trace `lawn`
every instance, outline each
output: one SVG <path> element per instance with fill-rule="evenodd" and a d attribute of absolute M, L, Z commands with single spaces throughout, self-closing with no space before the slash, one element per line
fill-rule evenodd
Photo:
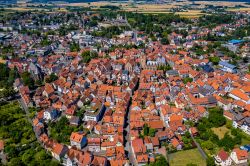
<path fill-rule="evenodd" d="M 225 126 L 221 126 L 223 127 L 213 128 L 212 127 L 213 132 L 217 135 L 218 135 L 219 139 L 222 139 L 227 131 L 228 132 L 230 133 L 230 129 L 229 129 Z"/>
<path fill-rule="evenodd" d="M 202 157 L 198 150 L 199 149 L 192 149 L 190 150 L 180 151 L 169 155 L 170 165 L 171 166 L 186 166 L 186 165 L 191 163 L 194 164 L 201 166 L 206 166 L 206 162 Z"/>
<path fill-rule="evenodd" d="M 242 131 L 242 136 L 243 136 L 241 145 L 245 145 L 250 144 L 250 136 L 247 134 L 243 132 Z"/>

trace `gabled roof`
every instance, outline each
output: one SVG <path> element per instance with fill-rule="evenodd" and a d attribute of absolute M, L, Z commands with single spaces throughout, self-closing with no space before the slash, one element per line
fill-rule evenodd
<path fill-rule="evenodd" d="M 70 140 L 75 142 L 80 143 L 85 135 L 85 133 L 76 132 L 72 132 L 71 137 L 70 135 Z"/>
<path fill-rule="evenodd" d="M 174 137 L 171 141 L 171 143 L 175 148 L 180 144 L 178 140 L 175 138 Z"/>
<path fill-rule="evenodd" d="M 233 152 L 235 152 L 237 156 L 238 160 L 243 160 L 248 159 L 248 152 L 246 150 L 242 150 L 238 148 L 234 149 Z"/>
<path fill-rule="evenodd" d="M 218 157 L 223 161 L 226 161 L 229 157 L 229 155 L 227 154 L 228 153 L 223 150 L 222 150 L 218 153 Z"/>
<path fill-rule="evenodd" d="M 235 88 L 236 89 L 233 89 L 230 93 L 235 96 L 240 98 L 245 101 L 248 101 L 249 99 L 248 95 L 244 93 L 244 92 L 239 89 Z"/>
<path fill-rule="evenodd" d="M 64 148 L 64 145 L 59 143 L 55 143 L 53 146 L 53 149 L 52 150 L 55 154 L 60 155 L 62 152 Z"/>
<path fill-rule="evenodd" d="M 104 166 L 107 160 L 105 157 L 98 156 L 94 156 L 94 158 L 91 164 L 91 165 L 96 166 Z"/>

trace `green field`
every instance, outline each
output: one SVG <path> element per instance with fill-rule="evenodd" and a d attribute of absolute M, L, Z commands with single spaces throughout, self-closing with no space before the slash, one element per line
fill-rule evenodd
<path fill-rule="evenodd" d="M 186 166 L 188 164 L 195 164 L 199 166 L 206 166 L 206 162 L 202 157 L 198 150 L 199 149 L 192 149 L 190 150 L 180 151 L 169 155 L 169 160 L 170 166 Z"/>

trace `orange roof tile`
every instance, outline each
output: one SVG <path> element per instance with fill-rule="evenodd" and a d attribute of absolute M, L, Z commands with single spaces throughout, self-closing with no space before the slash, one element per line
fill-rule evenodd
<path fill-rule="evenodd" d="M 249 99 L 248 95 L 244 93 L 244 92 L 239 89 L 233 89 L 230 93 L 235 96 L 240 98 L 245 101 L 248 101 Z"/>
<path fill-rule="evenodd" d="M 65 146 L 59 143 L 55 143 L 52 150 L 55 154 L 60 155 L 64 147 Z"/>
<path fill-rule="evenodd" d="M 176 148 L 180 143 L 179 142 L 176 138 L 175 138 L 171 140 L 171 144 Z"/>
<path fill-rule="evenodd" d="M 76 142 L 80 143 L 85 135 L 85 133 L 73 132 L 72 131 L 70 138 L 70 140 Z"/>
<path fill-rule="evenodd" d="M 246 150 L 242 150 L 238 148 L 234 149 L 233 152 L 235 152 L 237 156 L 238 160 L 243 160 L 248 159 L 248 152 Z"/>

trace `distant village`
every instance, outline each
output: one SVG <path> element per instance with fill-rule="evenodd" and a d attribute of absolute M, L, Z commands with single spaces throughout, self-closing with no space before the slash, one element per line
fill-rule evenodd
<path fill-rule="evenodd" d="M 36 136 L 43 148 L 57 160 L 64 165 L 90 165 L 99 166 L 146 165 L 155 162 L 157 155 L 167 156 L 170 152 L 182 151 L 198 147 L 205 153 L 202 157 L 207 158 L 209 153 L 202 143 L 203 137 L 202 129 L 198 124 L 209 118 L 211 109 L 222 109 L 222 117 L 231 122 L 229 127 L 250 136 L 250 68 L 248 67 L 250 59 L 250 35 L 239 39 L 231 39 L 220 45 L 224 50 L 215 49 L 207 54 L 207 52 L 215 42 L 206 38 L 211 35 L 222 38 L 242 27 L 249 26 L 250 20 L 250 13 L 242 12 L 234 13 L 235 22 L 226 24 L 219 24 L 212 28 L 194 26 L 190 24 L 181 22 L 172 22 L 170 26 L 180 32 L 184 30 L 186 34 L 174 32 L 167 33 L 166 43 L 156 36 L 154 41 L 145 31 L 136 30 L 136 28 L 124 29 L 118 34 L 110 38 L 94 35 L 101 30 L 115 26 L 130 26 L 126 15 L 117 14 L 113 19 L 106 17 L 100 22 L 93 22 L 101 16 L 95 12 L 77 13 L 49 13 L 45 15 L 28 12 L 0 24 L 0 40 L 1 46 L 0 53 L 1 57 L 0 62 L 6 64 L 8 68 L 17 70 L 19 74 L 28 73 L 36 85 L 32 87 L 26 84 L 22 77 L 14 79 L 13 89 L 20 95 L 20 102 L 24 110 L 34 108 L 38 110 L 32 118 L 32 125 Z M 250 142 L 247 144 L 234 147 L 228 150 L 224 149 L 224 143 L 212 156 L 214 164 L 223 166 L 234 165 L 247 165 L 249 161 Z M 67 125 L 72 126 L 77 129 L 68 134 L 68 141 L 58 141 L 51 129 L 63 120 L 69 121 Z M 235 55 L 240 58 L 229 57 L 227 53 Z M 68 28 L 72 25 L 76 25 L 72 28 Z"/>

